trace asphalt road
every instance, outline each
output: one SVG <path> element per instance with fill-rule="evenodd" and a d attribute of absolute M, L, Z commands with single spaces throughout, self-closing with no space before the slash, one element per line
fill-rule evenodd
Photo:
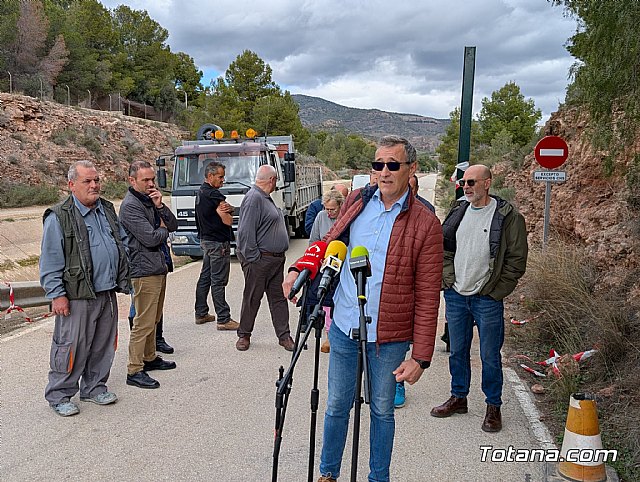
<path fill-rule="evenodd" d="M 200 264 L 192 262 L 169 275 L 165 311 L 165 336 L 177 351 L 166 359 L 176 360 L 177 370 L 151 373 L 162 383 L 158 390 L 145 390 L 125 385 L 128 337 L 128 297 L 119 297 L 120 325 L 119 345 L 108 386 L 120 396 L 117 404 L 105 407 L 80 402 L 81 414 L 68 418 L 58 417 L 48 406 L 42 395 L 46 383 L 53 322 L 49 319 L 0 337 L 0 473 L 3 481 L 107 480 L 112 481 L 198 480 L 243 482 L 272 480 L 275 384 L 280 366 L 288 367 L 292 355 L 278 346 L 264 299 L 248 352 L 235 350 L 236 333 L 216 331 L 214 324 L 194 325 L 194 291 Z M 478 384 L 480 369 L 476 343 L 473 358 L 474 378 L 469 401 L 469 413 L 441 420 L 429 416 L 429 410 L 449 397 L 449 378 L 444 345 L 439 341 L 432 365 L 417 384 L 408 388 L 407 405 L 396 412 L 396 440 L 391 471 L 393 481 L 543 481 L 543 466 L 538 463 L 481 461 L 481 446 L 528 448 L 539 448 L 548 434 L 540 424 L 529 424 L 536 414 L 528 404 L 529 394 L 509 369 L 505 378 L 503 414 L 504 431 L 489 435 L 480 429 L 486 407 Z M 313 351 L 303 351 L 297 366 L 290 395 L 278 469 L 280 481 L 306 481 L 309 455 L 310 411 L 309 404 L 313 370 Z M 233 261 L 227 294 L 234 319 L 239 318 L 243 284 L 239 262 Z M 325 404 L 328 355 L 320 354 L 320 398 L 316 442 L 316 474 L 321 445 L 322 423 Z M 368 461 L 368 407 L 363 406 L 358 480 L 366 480 Z M 305 240 L 292 240 L 288 263 L 302 254 L 307 244 Z M 340 481 L 350 478 L 351 429 Z M 421 178 L 422 195 L 428 195 L 436 176 Z M 298 310 L 290 305 L 292 332 L 297 327 Z"/>

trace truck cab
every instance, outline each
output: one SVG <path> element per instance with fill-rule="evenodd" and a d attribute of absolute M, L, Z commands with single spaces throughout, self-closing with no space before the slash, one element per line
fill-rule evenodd
<path fill-rule="evenodd" d="M 176 148 L 173 158 L 174 165 L 171 195 L 171 208 L 178 221 L 178 230 L 170 235 L 171 249 L 175 255 L 181 256 L 202 257 L 202 252 L 197 235 L 195 216 L 195 201 L 200 187 L 204 181 L 204 169 L 210 162 L 217 161 L 225 166 L 225 182 L 219 191 L 225 196 L 228 203 L 235 207 L 233 218 L 233 232 L 237 232 L 239 207 L 245 194 L 252 187 L 259 167 L 266 164 L 274 166 L 277 177 L 276 189 L 271 195 L 275 204 L 281 209 L 290 229 L 290 234 L 297 234 L 303 226 L 305 209 L 312 201 L 320 196 L 322 191 L 321 170 L 316 166 L 304 166 L 315 169 L 311 189 L 304 182 L 309 182 L 303 175 L 296 179 L 296 171 L 302 169 L 295 165 L 295 158 L 293 152 L 293 141 L 291 136 L 275 136 L 264 138 L 255 137 L 244 140 L 201 139 L 194 141 L 183 141 L 183 145 Z M 160 188 L 167 184 L 162 180 L 166 177 L 163 160 L 159 159 L 156 164 L 161 168 L 158 174 Z"/>

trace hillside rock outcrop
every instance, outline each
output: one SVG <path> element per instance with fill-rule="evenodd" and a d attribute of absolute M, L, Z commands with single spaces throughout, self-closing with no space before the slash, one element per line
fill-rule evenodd
<path fill-rule="evenodd" d="M 640 265 L 638 237 L 640 230 L 640 213 L 629 204 L 629 190 L 626 177 L 632 167 L 635 153 L 640 151 L 640 139 L 626 151 L 614 158 L 610 176 L 605 173 L 606 152 L 595 151 L 589 136 L 589 116 L 576 108 L 562 110 L 553 114 L 545 127 L 545 135 L 558 135 L 567 142 L 569 149 L 569 158 L 558 170 L 566 171 L 567 182 L 552 185 L 550 209 L 550 236 L 563 239 L 583 247 L 604 275 L 602 282 L 611 286 L 634 277 Z M 515 170 L 505 165 L 497 166 L 495 173 L 505 175 L 505 186 L 515 186 L 517 205 L 526 219 L 530 240 L 534 244 L 541 244 L 543 232 L 545 183 L 533 182 L 533 171 L 544 170 L 530 153 L 525 159 L 521 168 Z"/>
<path fill-rule="evenodd" d="M 189 133 L 174 125 L 126 116 L 118 112 L 107 112 L 67 106 L 22 95 L 0 93 L 0 179 L 34 185 L 41 183 L 52 184 L 62 188 L 66 187 L 66 173 L 70 164 L 75 161 L 85 159 L 94 162 L 105 180 L 126 180 L 129 163 L 138 160 L 147 160 L 153 164 L 158 155 L 171 153 L 181 140 L 189 137 Z"/>

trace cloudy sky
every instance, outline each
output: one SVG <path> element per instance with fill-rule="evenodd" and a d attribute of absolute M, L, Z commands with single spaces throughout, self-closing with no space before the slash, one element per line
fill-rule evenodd
<path fill-rule="evenodd" d="M 367 108 L 445 118 L 460 104 L 464 46 L 476 46 L 476 63 L 474 93 L 474 115 L 480 111 L 482 99 L 510 81 L 516 81 L 526 98 L 533 98 L 545 121 L 564 99 L 569 67 L 574 61 L 563 46 L 575 31 L 577 22 L 564 16 L 561 8 L 552 6 L 547 0 L 341 0 L 267 0 L 263 2 L 239 0 L 100 0 L 108 9 L 124 3 L 135 10 L 144 10 L 171 34 L 168 41 L 173 52 L 183 51 L 193 57 L 197 66 L 205 73 L 202 83 L 207 86 L 211 78 L 222 75 L 231 62 L 245 49 L 251 50 L 272 67 L 274 82 L 293 93 L 316 96 L 350 107 Z"/>

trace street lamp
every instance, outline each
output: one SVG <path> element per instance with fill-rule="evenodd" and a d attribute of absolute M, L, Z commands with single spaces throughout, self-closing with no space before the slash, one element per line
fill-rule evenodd
<path fill-rule="evenodd" d="M 70 90 L 68 85 L 64 84 L 66 88 L 67 92 L 67 105 L 70 106 Z"/>
<path fill-rule="evenodd" d="M 11 72 L 7 71 L 7 72 L 9 75 L 9 92 L 11 95 L 12 91 L 12 79 Z"/>

